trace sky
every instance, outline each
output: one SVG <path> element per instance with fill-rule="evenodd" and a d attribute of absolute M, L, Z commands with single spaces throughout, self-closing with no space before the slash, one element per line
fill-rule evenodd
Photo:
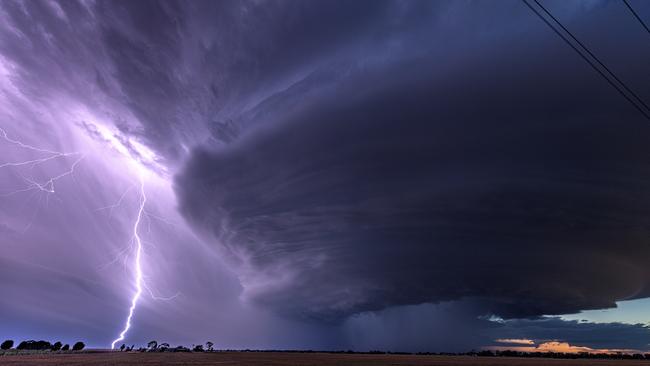
<path fill-rule="evenodd" d="M 589 351 L 650 351 L 650 150 L 650 123 L 521 1 L 10 1 L 0 4 L 0 339 L 84 340 L 90 347 L 110 349 L 112 342 L 141 345 L 153 339 L 175 345 L 214 342 L 216 348 L 333 349 L 452 352 L 486 349 Z M 650 100 L 650 35 L 620 1 L 543 1 L 544 5 L 643 100 Z M 641 18 L 650 23 L 650 2 L 629 0 Z"/>

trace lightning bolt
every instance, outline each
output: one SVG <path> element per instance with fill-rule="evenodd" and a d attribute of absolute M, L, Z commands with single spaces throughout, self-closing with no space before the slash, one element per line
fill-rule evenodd
<path fill-rule="evenodd" d="M 6 197 L 22 193 L 33 191 L 46 193 L 46 205 L 49 201 L 50 194 L 55 193 L 55 183 L 59 180 L 67 176 L 73 176 L 76 167 L 85 157 L 81 152 L 63 152 L 40 148 L 9 137 L 9 134 L 0 126 L 0 138 L 10 145 L 13 145 L 21 149 L 30 151 L 40 154 L 47 154 L 47 156 L 40 158 L 34 158 L 26 160 L 5 162 L 0 164 L 0 168 L 7 168 L 34 167 L 58 159 L 65 159 L 69 157 L 77 157 L 67 170 L 59 174 L 48 177 L 45 181 L 40 182 L 35 179 L 26 177 L 19 173 L 18 174 L 26 184 L 23 188 L 18 189 L 8 192 L 1 193 L 0 197 Z M 32 216 L 32 218 L 22 231 L 25 232 L 31 227 L 34 219 L 39 211 L 39 206 L 37 205 Z M 39 195 L 39 204 L 41 199 Z"/>
<path fill-rule="evenodd" d="M 152 214 L 146 212 L 145 208 L 147 200 L 145 189 L 144 171 L 140 170 L 139 179 L 140 184 L 139 191 L 140 201 L 136 219 L 133 226 L 133 232 L 132 239 L 135 243 L 135 248 L 134 269 L 135 267 L 134 281 L 136 290 L 131 299 L 131 303 L 125 323 L 119 335 L 111 344 L 111 349 L 115 349 L 117 343 L 123 341 L 132 325 L 132 320 L 139 300 L 144 290 L 148 292 L 152 299 L 166 301 L 176 299 L 180 294 L 180 292 L 168 297 L 163 297 L 155 295 L 153 291 L 147 284 L 143 274 L 141 261 L 143 252 L 143 241 L 140 236 L 139 231 L 144 216 L 148 217 Z M 123 199 L 125 194 L 123 194 L 118 202 L 118 205 Z M 115 207 L 113 205 L 106 207 Z"/>
<path fill-rule="evenodd" d="M 144 180 L 143 173 L 140 171 L 140 203 L 136 220 L 133 226 L 133 238 L 135 241 L 136 247 L 135 260 L 134 264 L 135 268 L 135 276 L 134 278 L 136 290 L 131 299 L 131 305 L 123 328 L 118 338 L 115 339 L 111 344 L 111 349 L 115 349 L 115 344 L 125 339 L 126 334 L 131 327 L 131 322 L 139 299 L 143 291 L 143 274 L 141 265 L 142 251 L 142 241 L 139 235 L 139 228 L 144 211 L 147 199 L 144 187 Z"/>
<path fill-rule="evenodd" d="M 139 150 L 140 157 L 129 156 L 128 151 L 120 140 L 106 132 L 102 136 L 110 145 L 129 159 L 137 167 L 139 182 L 139 202 L 137 215 L 132 227 L 131 248 L 135 249 L 134 265 L 134 278 L 135 292 L 132 296 L 127 316 L 123 327 L 119 335 L 111 344 L 111 349 L 114 349 L 117 343 L 124 340 L 131 327 L 137 305 L 145 289 L 154 300 L 171 300 L 178 297 L 180 293 L 167 297 L 156 296 L 153 290 L 148 286 L 142 269 L 143 247 L 144 243 L 140 235 L 140 231 L 143 218 L 154 218 L 170 225 L 174 224 L 145 210 L 147 199 L 145 188 L 145 175 L 147 171 L 144 167 L 148 162 L 142 160 L 142 156 L 147 157 L 154 156 L 143 145 L 135 145 Z M 42 192 L 49 194 L 55 193 L 55 183 L 66 176 L 73 175 L 76 167 L 84 159 L 85 155 L 79 152 L 63 152 L 40 148 L 9 137 L 7 131 L 0 127 L 0 139 L 11 145 L 40 154 L 46 154 L 46 157 L 0 163 L 0 168 L 32 167 L 60 159 L 76 157 L 68 169 L 59 174 L 48 177 L 42 182 L 19 175 L 26 183 L 25 187 L 6 193 L 1 193 L 0 197 L 31 191 Z M 132 185 L 120 197 L 117 203 L 97 209 L 94 211 L 109 210 L 109 218 L 114 208 L 120 206 L 128 192 L 137 185 Z"/>
<path fill-rule="evenodd" d="M 39 152 L 47 153 L 55 155 L 65 155 L 65 153 L 44 149 L 39 148 L 26 144 L 23 143 L 17 140 L 10 138 L 4 129 L 0 127 L 0 133 L 5 141 L 23 148 Z"/>
<path fill-rule="evenodd" d="M 109 219 L 113 214 L 113 210 L 119 207 L 122 203 L 127 194 L 135 187 L 135 185 L 131 185 L 133 186 L 128 187 L 122 194 L 117 202 L 111 205 L 106 206 L 98 208 L 93 211 L 97 212 L 95 211 L 109 210 L 109 216 L 108 214 Z"/>
<path fill-rule="evenodd" d="M 55 193 L 55 182 L 64 177 L 73 174 L 76 167 L 85 156 L 79 152 L 74 152 L 68 153 L 39 148 L 11 138 L 4 129 L 0 127 L 0 137 L 10 144 L 39 153 L 50 154 L 48 156 L 41 158 L 19 161 L 7 162 L 0 164 L 0 168 L 29 166 L 33 167 L 56 159 L 74 156 L 78 156 L 68 170 L 58 175 L 51 177 L 44 182 L 40 183 L 35 180 L 27 178 L 21 176 L 28 184 L 25 188 L 2 194 L 1 196 L 9 196 L 18 193 L 35 190 L 39 190 L 48 193 Z"/>

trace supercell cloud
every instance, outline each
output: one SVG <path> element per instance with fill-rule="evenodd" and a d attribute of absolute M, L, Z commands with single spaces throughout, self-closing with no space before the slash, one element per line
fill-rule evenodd
<path fill-rule="evenodd" d="M 436 48 L 436 31 L 416 27 L 404 42 L 417 38 L 418 32 L 431 32 L 432 41 L 416 54 L 351 70 L 345 79 L 316 97 L 308 98 L 292 113 L 275 118 L 267 113 L 268 125 L 249 132 L 225 148 L 196 149 L 175 182 L 183 214 L 193 222 L 211 231 L 241 269 L 245 296 L 294 315 L 328 319 L 392 306 L 475 298 L 490 313 L 506 317 L 522 317 L 575 312 L 579 310 L 614 306 L 616 300 L 647 296 L 650 274 L 644 261 L 649 253 L 645 241 L 650 192 L 642 187 L 648 178 L 645 134 L 650 130 L 621 97 L 539 24 L 532 22 L 522 37 L 511 37 L 506 25 L 489 36 L 491 49 L 479 58 L 477 51 Z M 645 73 L 641 65 L 632 65 L 625 71 L 631 75 Z M 476 34 L 465 34 L 458 41 L 479 43 Z M 306 79 L 304 88 L 316 88 Z"/>
<path fill-rule="evenodd" d="M 127 193 L 136 178 L 105 153 L 116 140 L 154 176 L 145 270 L 154 293 L 136 312 L 131 343 L 155 337 L 188 343 L 210 337 L 231 347 L 335 348 L 429 350 L 466 350 L 494 344 L 494 339 L 530 339 L 537 343 L 559 341 L 591 348 L 648 349 L 650 333 L 643 324 L 577 322 L 549 316 L 617 306 L 617 301 L 649 297 L 650 156 L 647 151 L 650 124 L 520 2 L 342 1 L 286 2 L 144 2 L 6 2 L 0 3 L 0 128 L 35 145 L 86 154 L 74 177 L 56 182 L 63 192 L 54 201 L 11 195 L 0 206 L 0 242 L 4 248 L 0 260 L 1 290 L 17 300 L 0 300 L 0 309 L 12 328 L 73 337 L 77 328 L 98 346 L 105 346 L 120 327 L 131 289 L 129 270 L 113 260 L 127 242 L 136 196 Z M 618 2 L 567 3 L 549 0 L 546 5 L 643 98 L 650 98 L 650 40 Z M 25 174 L 49 175 L 66 168 L 65 160 L 53 165 L 39 164 L 33 171 L 3 170 L 3 192 L 20 188 Z M 4 144 L 0 152 L 9 159 L 27 159 L 20 150 Z M 17 304 L 34 302 L 47 297 L 52 311 Z M 155 302 L 156 294 L 181 292 L 175 301 Z M 102 211 L 125 195 L 125 203 L 115 214 Z M 54 253 L 77 253 L 85 258 L 69 256 L 53 260 Z M 650 15 L 650 7 L 639 2 L 639 13 Z M 77 303 L 103 304 L 100 311 Z M 49 290 L 62 285 L 67 297 Z M 255 335 L 238 331 L 255 327 Z"/>

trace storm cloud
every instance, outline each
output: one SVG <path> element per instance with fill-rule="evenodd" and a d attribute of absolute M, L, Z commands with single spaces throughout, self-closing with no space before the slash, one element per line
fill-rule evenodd
<path fill-rule="evenodd" d="M 329 91 L 307 101 L 300 108 L 220 149 L 196 149 L 175 182 L 184 216 L 211 233 L 239 267 L 246 297 L 286 313 L 306 318 L 331 319 L 392 306 L 473 298 L 482 303 L 485 312 L 509 318 L 568 313 L 615 306 L 615 301 L 648 296 L 650 275 L 646 265 L 649 206 L 647 136 L 650 129 L 641 116 L 541 23 L 524 37 L 492 39 L 489 53 L 478 60 L 468 49 L 476 39 L 468 36 L 462 52 L 428 52 L 413 58 L 353 72 Z M 647 74 L 641 62 L 625 69 L 626 75 Z"/>
<path fill-rule="evenodd" d="M 647 149 L 650 124 L 521 2 L 424 1 L 56 1 L 0 3 L 0 127 L 12 138 L 40 148 L 71 153 L 35 165 L 5 166 L 0 171 L 0 292 L 11 295 L 0 298 L 0 337 L 83 337 L 92 346 L 105 347 L 120 329 L 133 292 L 130 243 L 139 201 L 136 177 L 145 170 L 148 201 L 141 233 L 145 241 L 144 272 L 149 288 L 138 306 L 128 342 L 147 342 L 153 333 L 168 342 L 202 342 L 208 339 L 230 348 L 337 348 L 431 351 L 461 351 L 493 345 L 496 339 L 530 339 L 537 343 L 559 341 L 594 348 L 647 349 L 650 334 L 647 325 L 569 321 L 551 316 L 616 306 L 616 301 L 649 297 L 650 159 Z M 644 100 L 650 97 L 650 46 L 647 36 L 620 2 L 549 0 L 543 2 Z M 0 164 L 42 158 L 41 153 L 0 138 Z M 52 192 L 34 189 L 34 184 L 66 171 L 79 155 L 84 157 L 72 173 L 52 183 Z M 649 4 L 634 2 L 640 14 L 650 14 Z M 172 302 L 155 300 L 179 292 Z"/>

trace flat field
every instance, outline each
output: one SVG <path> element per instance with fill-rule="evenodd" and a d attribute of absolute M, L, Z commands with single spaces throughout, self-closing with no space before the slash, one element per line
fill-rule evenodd
<path fill-rule="evenodd" d="M 395 366 L 409 365 L 420 366 L 464 366 L 469 365 L 502 366 L 585 366 L 589 365 L 602 366 L 615 366 L 650 365 L 650 361 L 622 360 L 594 360 L 584 359 L 574 360 L 552 359 L 471 357 L 463 356 L 438 356 L 392 355 L 342 354 L 312 353 L 284 353 L 232 352 L 198 353 L 131 353 L 109 352 L 92 352 L 94 353 L 62 354 L 8 355 L 0 356 L 0 365 L 84 365 L 89 366 L 112 365 L 188 365 L 192 366 L 217 365 L 288 366 L 292 365 L 311 366 L 336 366 L 341 365 L 374 366 L 390 365 Z"/>

